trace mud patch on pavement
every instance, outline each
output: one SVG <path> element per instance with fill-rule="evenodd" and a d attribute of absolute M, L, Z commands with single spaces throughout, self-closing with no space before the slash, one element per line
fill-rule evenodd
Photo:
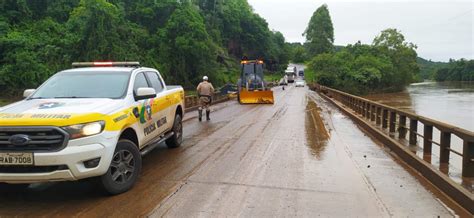
<path fill-rule="evenodd" d="M 313 155 L 318 159 L 322 159 L 322 154 L 326 147 L 330 136 L 325 126 L 320 114 L 321 110 L 316 104 L 315 102 L 310 99 L 308 99 L 306 107 L 306 114 L 305 123 L 306 135 L 307 141 Z"/>

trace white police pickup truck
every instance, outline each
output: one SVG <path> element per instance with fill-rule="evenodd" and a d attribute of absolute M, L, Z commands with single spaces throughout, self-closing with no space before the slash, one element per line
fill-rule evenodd
<path fill-rule="evenodd" d="M 179 147 L 182 142 L 182 120 L 184 113 L 184 89 L 179 86 L 166 86 L 159 72 L 155 69 L 142 67 L 136 62 L 90 62 L 86 63 L 73 63 L 73 69 L 65 70 L 54 75 L 36 90 L 25 90 L 23 100 L 0 108 L 0 183 L 27 184 L 39 182 L 79 180 L 96 176 L 105 191 L 111 194 L 119 194 L 132 188 L 140 173 L 142 161 L 141 157 L 162 142 L 166 142 L 169 148 Z"/>

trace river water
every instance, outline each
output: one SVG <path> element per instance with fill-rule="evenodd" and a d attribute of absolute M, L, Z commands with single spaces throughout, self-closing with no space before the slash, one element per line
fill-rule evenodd
<path fill-rule="evenodd" d="M 413 112 L 417 114 L 462 128 L 469 130 L 474 132 L 474 82 L 424 82 L 409 85 L 403 92 L 396 93 L 378 94 L 369 95 L 364 97 L 396 108 Z M 447 170 L 443 169 L 451 177 L 461 183 L 472 192 L 474 183 L 470 181 L 463 180 L 461 176 L 462 162 L 461 157 L 452 153 L 450 157 L 450 164 Z M 456 136 L 452 134 L 452 148 L 457 151 L 462 153 L 462 140 Z M 431 163 L 439 167 L 439 147 L 433 144 L 433 157 L 431 158 Z M 423 157 L 422 148 L 422 138 L 418 138 L 418 148 L 416 152 L 418 156 Z M 433 133 L 433 140 L 439 142 L 439 132 L 435 129 Z M 419 124 L 418 129 L 418 133 L 423 134 L 423 125 Z"/>
<path fill-rule="evenodd" d="M 396 93 L 370 95 L 365 97 L 400 109 L 408 110 L 418 114 L 472 131 L 474 131 L 474 82 L 425 82 L 421 83 L 416 83 L 408 86 L 404 92 Z"/>

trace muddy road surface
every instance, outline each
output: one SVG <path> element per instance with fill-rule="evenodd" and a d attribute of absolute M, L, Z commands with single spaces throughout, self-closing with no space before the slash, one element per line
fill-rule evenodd
<path fill-rule="evenodd" d="M 118 196 L 104 196 L 94 185 L 94 181 L 68 182 L 32 185 L 27 190 L 18 191 L 12 187 L 0 189 L 0 216 L 64 216 L 97 217 L 111 216 L 118 217 L 144 216 L 159 217 L 183 217 L 198 216 L 211 217 L 238 216 L 242 217 L 295 216 L 305 217 L 326 216 L 391 217 L 410 216 L 449 217 L 456 214 L 413 176 L 386 151 L 362 132 L 346 117 L 314 93 L 305 88 L 288 87 L 284 92 L 278 86 L 275 90 L 275 105 L 240 105 L 233 101 L 214 106 L 217 110 L 211 114 L 212 121 L 199 123 L 195 117 L 197 112 L 188 114 L 184 124 L 185 140 L 181 148 L 169 150 L 162 145 L 145 157 L 142 173 L 136 186 L 130 191 Z"/>

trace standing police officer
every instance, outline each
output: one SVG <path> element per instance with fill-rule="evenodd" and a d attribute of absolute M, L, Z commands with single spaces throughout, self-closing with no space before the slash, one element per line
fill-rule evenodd
<path fill-rule="evenodd" d="M 199 116 L 199 121 L 202 121 L 202 110 L 205 109 L 206 111 L 206 118 L 208 122 L 210 119 L 210 108 L 209 108 L 212 101 L 212 95 L 214 92 L 214 88 L 211 83 L 208 82 L 208 78 L 209 77 L 205 76 L 203 78 L 203 82 L 202 82 L 198 85 L 197 90 L 200 102 L 200 107 L 198 108 Z"/>

